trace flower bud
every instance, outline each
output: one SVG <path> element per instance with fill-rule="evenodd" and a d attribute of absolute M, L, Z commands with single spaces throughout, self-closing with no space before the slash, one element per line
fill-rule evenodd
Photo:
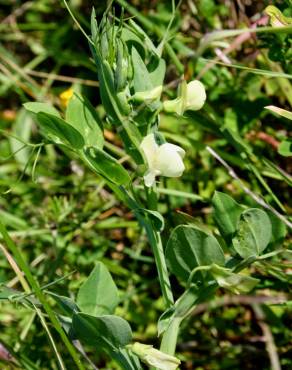
<path fill-rule="evenodd" d="M 116 61 L 114 70 L 115 86 L 117 92 L 123 91 L 125 89 L 128 82 L 128 65 L 129 65 L 127 57 L 127 52 L 122 42 L 118 37 L 116 40 Z"/>
<path fill-rule="evenodd" d="M 184 156 L 185 152 L 182 148 L 176 145 L 168 143 L 165 143 L 159 146 L 156 142 L 153 132 L 144 138 L 140 144 L 140 148 L 143 152 L 147 161 L 148 169 L 144 176 L 144 181 L 146 186 L 150 187 L 154 185 L 156 176 L 160 175 L 168 177 L 180 177 L 185 169 L 183 161 Z"/>
<path fill-rule="evenodd" d="M 184 80 L 180 87 L 180 96 L 173 100 L 168 100 L 163 103 L 164 110 L 168 112 L 174 112 L 179 115 L 183 115 L 185 111 L 190 110 L 196 111 L 202 108 L 205 102 L 206 98 L 206 94 L 204 85 L 198 80 L 194 80 L 187 84 Z"/>
<path fill-rule="evenodd" d="M 135 354 L 146 364 L 160 370 L 176 370 L 180 364 L 180 360 L 175 357 L 162 352 L 156 349 L 151 345 L 147 345 L 136 342 L 132 345 L 126 346 Z"/>
<path fill-rule="evenodd" d="M 227 289 L 236 294 L 247 293 L 253 289 L 257 284 L 259 280 L 247 275 L 232 272 L 230 269 L 214 264 L 212 264 L 210 270 L 211 273 L 217 282 L 220 287 Z"/>
<path fill-rule="evenodd" d="M 276 7 L 272 5 L 268 5 L 264 11 L 270 18 L 270 22 L 273 28 L 274 27 L 283 27 L 288 26 L 292 24 L 292 18 L 284 16 L 282 12 Z"/>
<path fill-rule="evenodd" d="M 133 95 L 132 99 L 138 102 L 150 102 L 159 98 L 160 98 L 162 91 L 162 85 L 158 86 L 149 91 L 137 92 Z"/>

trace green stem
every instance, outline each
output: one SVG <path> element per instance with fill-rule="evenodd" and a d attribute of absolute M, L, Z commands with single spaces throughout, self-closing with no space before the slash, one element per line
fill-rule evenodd
<path fill-rule="evenodd" d="M 119 199 L 123 202 L 132 210 L 140 224 L 145 228 L 149 242 L 151 246 L 153 252 L 158 273 L 158 276 L 163 297 L 167 308 L 171 307 L 174 302 L 173 296 L 169 279 L 169 276 L 164 253 L 160 232 L 155 229 L 155 227 L 150 219 L 145 217 L 139 212 L 136 211 L 140 208 L 137 202 L 129 196 L 128 192 L 122 187 L 119 187 L 112 183 L 106 181 L 107 185 L 112 189 Z M 151 203 L 152 207 L 156 208 L 157 194 L 151 190 Z M 149 195 L 148 192 L 145 194 Z"/>
<path fill-rule="evenodd" d="M 159 232 L 155 230 L 154 226 L 149 221 L 144 222 L 146 231 L 154 256 L 158 273 L 158 276 L 163 296 L 167 308 L 172 307 L 174 300 L 171 288 L 168 271 L 165 258 L 162 241 L 161 240 L 161 236 Z"/>
<path fill-rule="evenodd" d="M 63 342 L 79 370 L 85 370 L 73 346 L 63 330 L 61 325 L 46 300 L 46 298 L 41 289 L 37 281 L 32 274 L 21 253 L 17 246 L 10 237 L 4 225 L 0 222 L 0 232 L 7 246 L 13 255 L 17 263 L 22 270 L 26 277 L 32 289 L 41 303 L 48 316 L 54 327 L 59 334 Z"/>
<path fill-rule="evenodd" d="M 158 196 L 156 187 L 151 187 L 149 188 L 144 185 L 144 190 L 146 194 L 148 209 L 155 211 L 157 211 L 158 203 Z"/>
<path fill-rule="evenodd" d="M 160 349 L 161 351 L 170 355 L 174 355 L 176 350 L 177 340 L 179 332 L 179 328 L 182 320 L 180 317 L 173 319 L 172 321 L 167 329 L 164 334 L 162 338 Z"/>
<path fill-rule="evenodd" d="M 160 232 L 156 230 L 153 224 L 150 220 L 145 220 L 145 226 L 146 232 L 154 254 L 158 275 L 163 296 L 167 308 L 173 305 L 174 301 L 170 283 L 169 276 L 164 253 L 163 245 Z M 146 188 L 148 187 L 144 186 L 147 198 L 148 208 L 155 211 L 157 210 L 158 203 L 158 199 L 156 187 Z"/>

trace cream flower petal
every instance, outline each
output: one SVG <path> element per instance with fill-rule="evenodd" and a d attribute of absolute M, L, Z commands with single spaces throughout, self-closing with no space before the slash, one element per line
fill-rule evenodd
<path fill-rule="evenodd" d="M 195 80 L 187 84 L 187 87 L 186 110 L 194 110 L 194 111 L 198 110 L 202 108 L 205 102 L 206 98 L 206 94 L 204 85 L 200 81 L 196 80 Z"/>
<path fill-rule="evenodd" d="M 134 353 L 145 363 L 149 366 L 153 366 L 158 370 L 175 370 L 180 366 L 181 361 L 175 357 L 165 353 L 156 349 L 151 345 L 147 345 L 137 342 L 134 343 L 134 344 L 126 346 Z"/>
<path fill-rule="evenodd" d="M 152 168 L 154 163 L 156 152 L 159 146 L 158 145 L 155 140 L 154 134 L 152 133 L 143 138 L 143 139 L 140 145 L 140 147 L 144 153 L 148 163 L 149 168 Z"/>
<path fill-rule="evenodd" d="M 160 146 L 156 143 L 154 134 L 152 133 L 143 138 L 140 148 L 144 153 L 148 165 L 148 169 L 144 176 L 144 180 L 145 186 L 150 187 L 154 185 L 156 176 L 160 175 L 168 177 L 177 177 L 181 176 L 185 168 L 182 160 L 186 152 L 180 147 L 176 145 L 168 143 L 165 143 Z"/>
<path fill-rule="evenodd" d="M 163 106 L 165 111 L 168 112 L 174 112 L 179 115 L 182 115 L 183 113 L 183 102 L 181 97 L 179 97 L 173 100 L 168 100 L 163 102 Z"/>
<path fill-rule="evenodd" d="M 165 111 L 170 112 L 174 112 L 179 115 L 183 115 L 185 111 L 190 110 L 196 111 L 202 108 L 204 104 L 206 99 L 206 95 L 205 88 L 202 82 L 197 80 L 193 80 L 187 84 L 185 80 L 181 82 L 179 96 L 173 100 L 168 100 L 163 102 L 163 106 Z"/>
<path fill-rule="evenodd" d="M 168 143 L 165 143 L 158 148 L 155 160 L 155 167 L 161 171 L 161 175 L 168 177 L 177 177 L 181 176 L 185 168 L 182 159 L 186 153 L 183 149 L 176 145 Z"/>
<path fill-rule="evenodd" d="M 146 172 L 143 178 L 144 178 L 144 182 L 146 187 L 150 187 L 154 185 L 155 183 L 155 177 L 160 174 L 158 171 L 156 171 L 150 170 Z"/>

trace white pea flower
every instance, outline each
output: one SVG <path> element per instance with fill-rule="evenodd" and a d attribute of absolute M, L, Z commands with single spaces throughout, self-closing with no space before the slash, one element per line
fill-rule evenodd
<path fill-rule="evenodd" d="M 143 362 L 149 366 L 154 367 L 160 370 L 176 370 L 180 364 L 180 360 L 175 357 L 162 352 L 156 349 L 151 345 L 147 345 L 136 342 L 132 345 L 129 345 L 128 348 L 140 358 Z"/>
<path fill-rule="evenodd" d="M 195 80 L 188 83 L 188 85 L 184 80 L 180 87 L 180 96 L 173 100 L 168 100 L 163 103 L 164 110 L 168 112 L 174 112 L 179 115 L 183 115 L 185 111 L 190 110 L 196 111 L 202 108 L 204 104 L 206 99 L 206 95 L 205 88 L 202 82 L 198 81 L 199 80 Z"/>
<path fill-rule="evenodd" d="M 144 153 L 148 165 L 148 169 L 144 176 L 144 182 L 147 187 L 151 187 L 155 182 L 155 177 L 160 175 L 168 177 L 177 177 L 181 176 L 185 168 L 184 164 L 182 159 L 184 158 L 185 152 L 182 148 L 176 145 L 168 143 L 165 143 L 159 146 L 156 142 L 155 138 L 153 133 L 146 136 L 141 142 L 140 147 Z"/>

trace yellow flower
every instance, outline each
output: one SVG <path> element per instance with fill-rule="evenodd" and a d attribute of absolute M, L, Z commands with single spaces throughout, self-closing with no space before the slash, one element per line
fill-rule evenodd
<path fill-rule="evenodd" d="M 72 87 L 70 87 L 70 88 L 62 92 L 59 96 L 61 103 L 61 104 L 63 107 L 67 107 L 69 101 L 73 95 L 74 91 Z"/>

